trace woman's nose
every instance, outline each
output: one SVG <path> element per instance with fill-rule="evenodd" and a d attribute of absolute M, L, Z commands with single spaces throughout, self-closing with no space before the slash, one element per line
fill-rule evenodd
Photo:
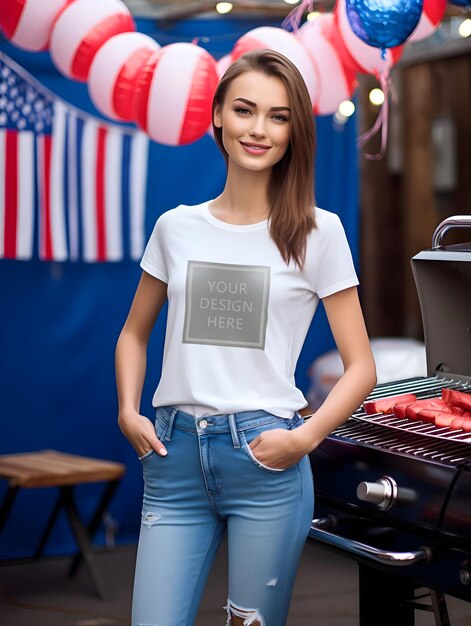
<path fill-rule="evenodd" d="M 259 118 L 255 118 L 254 121 L 250 134 L 252 134 L 258 136 L 264 136 L 265 134 L 265 127 L 263 119 Z"/>

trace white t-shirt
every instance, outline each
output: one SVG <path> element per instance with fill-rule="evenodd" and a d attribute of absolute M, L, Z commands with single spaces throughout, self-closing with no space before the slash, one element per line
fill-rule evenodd
<path fill-rule="evenodd" d="M 294 375 L 296 364 L 319 299 L 358 284 L 351 254 L 342 224 L 336 214 L 319 208 L 315 209 L 318 228 L 308 235 L 305 266 L 302 272 L 292 260 L 288 266 L 269 235 L 268 220 L 248 225 L 232 225 L 216 218 L 208 211 L 211 200 L 195 206 L 180 205 L 158 217 L 141 262 L 142 269 L 168 284 L 168 315 L 161 378 L 153 397 L 153 407 L 171 405 L 191 413 L 197 417 L 261 409 L 287 419 L 308 404 L 301 391 L 295 387 Z"/>

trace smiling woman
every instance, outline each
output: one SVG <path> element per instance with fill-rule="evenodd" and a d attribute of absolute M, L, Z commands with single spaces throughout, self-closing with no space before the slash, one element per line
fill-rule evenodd
<path fill-rule="evenodd" d="M 223 104 L 216 107 L 214 113 L 214 125 L 222 130 L 222 142 L 228 158 L 228 177 L 243 185 L 243 179 L 251 175 L 253 171 L 264 171 L 266 177 L 271 177 L 271 169 L 285 154 L 289 144 L 290 136 L 289 105 L 288 93 L 283 83 L 279 78 L 251 70 L 240 75 L 230 85 Z M 247 158 L 246 154 L 257 156 L 256 160 Z M 252 99 L 245 98 L 240 94 L 250 94 Z M 279 115 L 278 110 L 283 110 L 286 115 Z M 277 107 L 272 106 L 273 101 L 279 103 Z M 213 202 L 212 209 L 216 208 Z"/>
<path fill-rule="evenodd" d="M 313 483 L 308 454 L 358 407 L 375 385 L 375 368 L 355 287 L 358 283 L 345 233 L 338 216 L 314 205 L 314 122 L 308 90 L 298 69 L 281 54 L 266 49 L 245 54 L 228 68 L 218 85 L 213 104 L 213 132 L 227 163 L 227 180 L 221 195 L 196 206 L 179 206 L 159 216 L 141 262 L 143 273 L 116 351 L 120 427 L 135 448 L 143 466 L 144 494 L 134 590 L 132 625 L 193 626 L 210 568 L 225 531 L 228 535 L 229 591 L 227 603 L 227 626 L 285 626 L 298 563 L 313 517 Z M 308 330 L 321 297 L 346 371 L 314 418 L 305 421 L 299 411 L 312 412 L 294 379 L 295 368 Z M 154 427 L 139 411 L 147 344 L 156 318 L 168 297 L 168 312 L 162 375 L 152 400 L 157 413 Z"/>
<path fill-rule="evenodd" d="M 256 214 L 258 218 L 270 216 L 270 234 L 287 263 L 292 258 L 302 267 L 304 257 L 306 236 L 315 225 L 315 217 L 312 211 L 314 203 L 314 175 L 315 131 L 310 99 L 303 78 L 294 65 L 281 55 L 268 50 L 259 50 L 245 56 L 229 67 L 221 80 L 213 101 L 213 125 L 214 137 L 227 163 L 228 171 L 225 191 L 211 205 L 213 214 L 221 219 L 233 220 L 235 214 L 248 216 Z M 230 206 L 234 204 L 227 195 L 232 186 L 244 191 L 244 199 L 235 211 Z"/>

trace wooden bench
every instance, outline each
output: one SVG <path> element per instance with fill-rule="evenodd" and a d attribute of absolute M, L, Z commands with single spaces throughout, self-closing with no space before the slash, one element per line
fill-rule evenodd
<path fill-rule="evenodd" d="M 83 557 L 97 594 L 101 598 L 105 597 L 102 579 L 93 558 L 91 539 L 97 530 L 102 516 L 126 470 L 123 464 L 49 450 L 42 451 L 0 455 L 0 477 L 8 480 L 8 487 L 0 511 L 0 533 L 6 521 L 16 496 L 20 488 L 59 487 L 59 496 L 36 552 L 35 559 L 40 557 L 59 513 L 64 508 L 79 549 L 73 560 L 69 570 L 69 576 L 74 576 Z M 106 487 L 89 524 L 85 526 L 79 515 L 74 496 L 73 486 L 85 483 L 102 482 L 106 482 Z"/>

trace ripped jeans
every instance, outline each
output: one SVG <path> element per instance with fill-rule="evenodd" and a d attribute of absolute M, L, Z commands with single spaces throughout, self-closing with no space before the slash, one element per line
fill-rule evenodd
<path fill-rule="evenodd" d="M 269 468 L 258 461 L 247 445 L 265 430 L 278 428 L 293 429 L 304 423 L 298 412 L 290 420 L 259 410 L 197 418 L 173 407 L 158 407 L 156 413 L 155 431 L 169 452 L 164 458 L 152 451 L 141 457 L 144 479 L 144 496 L 133 593 L 132 626 L 193 626 L 212 562 L 225 532 L 228 540 L 228 593 L 226 626 L 231 624 L 231 614 L 243 618 L 244 625 L 285 626 L 298 564 L 311 525 L 314 503 L 313 480 L 308 454 L 286 469 Z"/>

